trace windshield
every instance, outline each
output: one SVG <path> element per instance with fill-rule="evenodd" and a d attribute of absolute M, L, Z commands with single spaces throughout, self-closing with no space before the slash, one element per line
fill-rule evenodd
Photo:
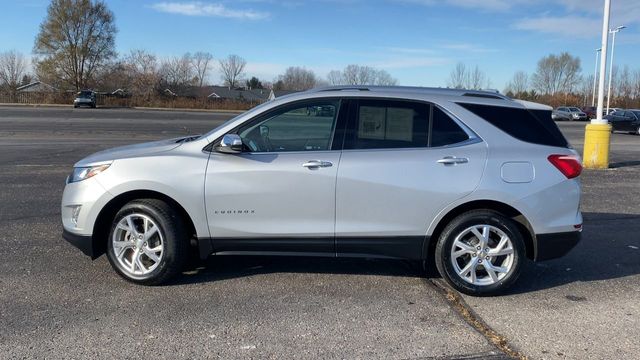
<path fill-rule="evenodd" d="M 83 98 L 90 98 L 92 96 L 92 92 L 90 91 L 82 91 L 78 93 L 78 97 Z"/>
<path fill-rule="evenodd" d="M 640 110 L 636 110 L 632 111 L 636 116 L 636 117 L 640 118 Z"/>
<path fill-rule="evenodd" d="M 570 109 L 570 111 L 575 112 L 579 112 L 581 111 L 577 108 L 573 107 L 568 109 Z"/>

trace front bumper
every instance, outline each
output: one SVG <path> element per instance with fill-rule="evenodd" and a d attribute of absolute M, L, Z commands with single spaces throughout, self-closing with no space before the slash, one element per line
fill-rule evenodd
<path fill-rule="evenodd" d="M 86 235 L 78 235 L 63 229 L 62 237 L 71 244 L 82 251 L 85 255 L 89 256 L 93 260 L 100 256 L 102 253 L 102 251 L 97 251 L 96 245 L 92 236 Z"/>
<path fill-rule="evenodd" d="M 534 261 L 541 261 L 553 259 L 561 257 L 565 255 L 578 244 L 581 238 L 581 231 L 572 231 L 570 232 L 566 232 L 542 234 L 536 235 L 536 240 L 534 246 Z"/>

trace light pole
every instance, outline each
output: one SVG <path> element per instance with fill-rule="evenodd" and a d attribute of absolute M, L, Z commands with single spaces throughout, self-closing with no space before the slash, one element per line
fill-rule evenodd
<path fill-rule="evenodd" d="M 596 48 L 596 56 L 594 74 L 592 98 L 592 107 L 595 106 L 596 87 L 598 71 L 598 60 L 600 53 L 602 49 L 598 48 L 597 50 Z"/>
<path fill-rule="evenodd" d="M 602 37 L 600 57 L 600 68 L 598 76 L 598 89 L 596 117 L 585 127 L 585 139 L 583 153 L 583 163 L 585 168 L 596 169 L 604 169 L 609 167 L 609 152 L 610 146 L 611 126 L 606 119 L 603 118 L 604 92 L 604 86 L 608 45 L 609 25 L 611 0 L 604 0 L 604 10 L 602 28 Z"/>
<path fill-rule="evenodd" d="M 625 28 L 625 26 L 619 26 L 615 29 L 609 31 L 610 34 L 612 34 L 612 42 L 611 55 L 610 66 L 608 83 L 607 102 L 607 114 L 609 113 L 609 109 L 611 96 L 611 94 L 612 72 L 614 60 L 614 54 L 615 42 L 616 34 L 621 30 Z"/>

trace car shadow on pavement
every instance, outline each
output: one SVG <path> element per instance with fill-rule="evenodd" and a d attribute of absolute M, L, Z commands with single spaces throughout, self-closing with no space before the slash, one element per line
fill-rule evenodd
<path fill-rule="evenodd" d="M 611 279 L 640 274 L 640 231 L 640 214 L 584 213 L 584 228 L 581 242 L 567 255 L 558 259 L 536 263 L 529 261 L 525 262 L 520 278 L 506 294 L 519 294 L 552 288 L 575 282 L 585 282 Z M 205 261 L 193 261 L 190 267 L 179 277 L 168 285 L 180 285 L 214 281 L 268 274 L 281 273 L 337 274 L 413 277 L 426 277 L 419 263 L 397 260 L 350 258 L 299 257 L 279 256 L 212 256 Z M 428 277 L 439 276 L 429 272 Z"/>
<path fill-rule="evenodd" d="M 179 285 L 215 281 L 277 273 L 337 274 L 412 277 L 423 277 L 419 265 L 408 261 L 396 260 L 349 258 L 314 257 L 270 256 L 217 256 L 213 255 L 206 260 L 194 260 L 183 274 L 168 285 Z"/>
<path fill-rule="evenodd" d="M 609 164 L 609 168 L 619 168 L 623 167 L 636 166 L 640 165 L 640 161 L 623 161 L 621 162 L 611 163 Z"/>
<path fill-rule="evenodd" d="M 552 288 L 576 282 L 586 282 L 613 279 L 640 274 L 640 214 L 593 213 L 587 212 L 583 214 L 584 222 L 581 242 L 567 255 L 558 259 L 539 263 L 527 262 L 519 279 L 514 286 L 509 290 L 509 294 L 525 293 Z"/>

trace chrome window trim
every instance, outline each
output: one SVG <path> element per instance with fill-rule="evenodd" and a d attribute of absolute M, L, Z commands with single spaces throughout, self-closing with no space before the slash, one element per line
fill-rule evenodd
<path fill-rule="evenodd" d="M 363 152 L 396 151 L 416 151 L 420 150 L 424 151 L 445 149 L 454 148 L 475 144 L 484 142 L 479 137 L 473 137 L 475 138 L 470 138 L 464 141 L 453 144 L 443 146 L 435 147 L 421 147 L 399 148 L 387 148 L 365 149 L 343 149 L 342 152 Z"/>

